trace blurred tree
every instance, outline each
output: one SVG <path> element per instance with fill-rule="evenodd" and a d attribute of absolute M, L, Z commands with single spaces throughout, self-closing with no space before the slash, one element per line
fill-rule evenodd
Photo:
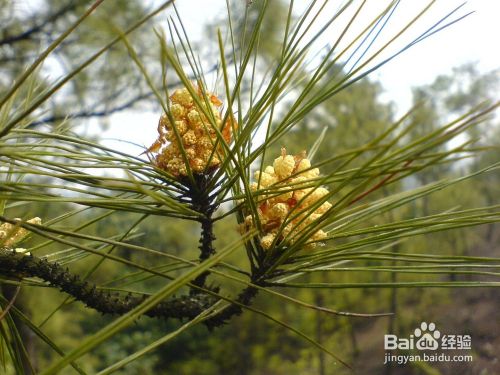
<path fill-rule="evenodd" d="M 152 97 L 133 62 L 129 59 L 127 50 L 121 43 L 106 52 L 105 56 L 74 77 L 72 82 L 40 108 L 45 114 L 34 119 L 32 125 L 43 124 L 55 124 L 67 118 L 73 119 L 96 118 L 105 121 L 107 115 L 139 105 L 144 105 Z M 46 0 L 34 3 L 3 0 L 0 10 L 0 92 L 5 91 L 22 72 L 26 66 L 33 62 L 39 52 L 43 50 L 74 22 L 75 18 L 81 15 L 91 3 L 85 0 Z M 143 2 L 119 0 L 111 2 L 105 1 L 96 9 L 92 17 L 87 18 L 54 52 L 45 62 L 38 74 L 40 81 L 45 77 L 57 78 L 72 71 L 89 56 L 115 37 L 117 28 L 124 30 L 137 20 L 146 15 L 149 7 Z M 133 33 L 130 37 L 140 49 L 141 56 L 149 64 L 158 61 L 158 49 L 149 32 L 142 28 Z"/>

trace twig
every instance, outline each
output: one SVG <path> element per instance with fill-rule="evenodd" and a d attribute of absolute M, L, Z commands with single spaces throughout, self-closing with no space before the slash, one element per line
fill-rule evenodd
<path fill-rule="evenodd" d="M 110 293 L 99 289 L 93 284 L 81 280 L 79 276 L 71 274 L 69 270 L 56 263 L 51 263 L 44 259 L 7 249 L 0 249 L 0 272 L 17 277 L 22 276 L 38 277 L 51 285 L 72 296 L 77 300 L 83 302 L 88 307 L 96 310 L 104 314 L 114 314 L 123 315 L 142 303 L 148 297 L 144 294 L 139 297 L 130 295 L 122 296 L 118 293 Z M 192 319 L 218 300 L 211 295 L 199 293 L 196 297 L 190 296 L 182 296 L 168 301 L 162 302 L 144 314 L 154 318 L 161 318 Z"/>
<path fill-rule="evenodd" d="M 3 248 L 0 252 L 0 273 L 4 275 L 19 278 L 28 277 L 37 277 L 47 282 L 51 285 L 70 295 L 87 306 L 103 314 L 112 314 L 121 315 L 126 314 L 145 300 L 148 295 L 133 296 L 129 293 L 125 296 L 115 293 L 106 292 L 97 288 L 94 284 L 81 280 L 79 276 L 71 273 L 67 269 L 56 263 L 51 263 L 44 259 Z M 193 319 L 221 299 L 228 300 L 227 298 L 218 296 L 217 291 L 208 289 L 206 293 L 196 293 L 171 299 L 160 303 L 147 311 L 145 315 L 153 318 L 170 319 Z M 242 305 L 249 306 L 259 290 L 253 287 L 247 287 L 238 295 L 236 302 L 203 323 L 210 329 L 223 325 L 233 316 L 241 314 L 243 310 Z M 15 298 L 9 304 L 13 304 Z"/>

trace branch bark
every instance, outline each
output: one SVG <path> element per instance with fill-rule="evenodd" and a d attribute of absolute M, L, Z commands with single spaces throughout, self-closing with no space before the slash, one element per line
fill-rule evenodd
<path fill-rule="evenodd" d="M 104 314 L 115 314 L 122 315 L 130 311 L 144 301 L 146 295 L 137 296 L 129 295 L 123 296 L 118 293 L 111 293 L 99 289 L 93 284 L 80 280 L 79 276 L 71 274 L 69 270 L 56 263 L 51 263 L 44 259 L 7 249 L 0 249 L 0 272 L 17 278 L 28 277 L 37 277 L 47 282 L 51 285 L 72 296 L 77 300 L 84 303 L 88 307 L 96 310 Z M 161 318 L 192 319 L 216 302 L 217 298 L 207 294 L 200 293 L 194 298 L 190 296 L 184 296 L 160 303 L 146 313 L 148 317 Z"/>
<path fill-rule="evenodd" d="M 3 248 L 0 251 L 0 274 L 17 279 L 28 277 L 37 277 L 73 297 L 87 306 L 103 314 L 109 314 L 122 315 L 130 311 L 144 301 L 147 297 L 146 295 L 136 296 L 129 294 L 124 296 L 119 293 L 112 293 L 101 290 L 95 285 L 85 281 L 80 280 L 79 276 L 70 273 L 68 269 L 56 263 L 49 262 L 45 259 Z M 212 294 L 198 292 L 194 295 L 185 295 L 162 302 L 146 312 L 145 315 L 154 318 L 168 319 L 172 318 L 181 320 L 186 319 L 191 320 L 218 301 L 218 297 Z M 238 296 L 236 300 L 237 304 L 232 304 L 218 314 L 205 321 L 204 324 L 210 329 L 223 325 L 231 318 L 242 313 L 243 309 L 241 305 L 249 306 L 259 290 L 252 287 L 246 287 Z"/>

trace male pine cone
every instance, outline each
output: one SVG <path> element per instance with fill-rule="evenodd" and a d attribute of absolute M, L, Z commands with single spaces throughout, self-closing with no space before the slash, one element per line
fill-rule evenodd
<path fill-rule="evenodd" d="M 228 144 L 231 140 L 231 134 L 237 124 L 231 117 L 223 124 L 220 108 L 222 103 L 215 95 L 203 91 L 199 85 L 195 91 L 195 99 L 187 88 L 178 89 L 169 97 L 169 113 L 161 116 L 158 126 L 159 137 L 147 151 L 156 153 L 155 164 L 162 169 L 177 177 L 189 175 L 187 164 L 193 173 L 200 174 L 219 167 L 225 153 L 221 138 Z"/>
<path fill-rule="evenodd" d="M 256 192 L 262 190 L 261 194 L 256 194 L 258 219 L 262 228 L 260 242 L 263 249 L 267 250 L 276 245 L 285 242 L 292 244 L 298 240 L 303 232 L 307 230 L 311 225 L 315 225 L 319 219 L 329 211 L 332 206 L 327 200 L 329 193 L 327 189 L 316 185 L 315 181 L 319 176 L 319 168 L 311 168 L 311 163 L 306 157 L 305 152 L 296 156 L 288 155 L 283 147 L 281 156 L 274 160 L 273 166 L 267 166 L 263 172 L 256 171 L 254 176 L 256 181 L 251 184 L 251 189 Z M 327 233 L 320 229 L 313 232 L 306 244 L 306 248 L 314 248 L 327 237 Z M 253 215 L 248 215 L 245 219 L 246 226 L 251 228 L 255 226 Z"/>

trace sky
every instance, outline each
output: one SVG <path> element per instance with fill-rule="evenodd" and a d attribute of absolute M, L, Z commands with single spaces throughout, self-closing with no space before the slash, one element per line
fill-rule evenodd
<path fill-rule="evenodd" d="M 411 88 L 431 83 L 438 74 L 451 74 L 452 68 L 468 62 L 477 62 L 480 71 L 485 72 L 500 68 L 500 52 L 498 40 L 500 33 L 500 0 L 469 0 L 457 14 L 463 15 L 469 12 L 475 12 L 468 17 L 413 47 L 371 75 L 371 79 L 382 82 L 384 90 L 381 100 L 394 102 L 396 112 L 401 113 L 409 108 L 411 101 Z M 109 130 L 102 136 L 115 139 L 119 129 L 120 137 L 137 143 L 147 147 L 156 139 L 156 125 L 160 114 L 128 111 L 112 116 Z M 176 3 L 191 41 L 201 40 L 206 22 L 225 14 L 225 0 L 202 1 L 198 0 L 178 0 Z M 389 24 L 385 27 L 381 36 L 381 42 L 393 35 L 411 18 L 429 2 L 422 0 L 402 0 Z M 454 0 L 438 0 L 431 10 L 416 26 L 413 32 L 409 34 L 409 38 L 424 30 L 463 2 Z M 360 15 L 354 31 L 367 24 L 387 1 L 383 0 L 368 0 L 366 6 Z M 324 22 L 338 7 L 339 1 L 330 1 L 317 24 Z M 335 39 L 338 34 L 337 29 L 331 28 L 319 42 L 325 44 Z M 296 1 L 297 8 L 303 8 L 308 1 Z M 130 152 L 137 154 L 138 148 L 130 148 Z M 138 133 L 137 126 L 144 130 Z M 166 20 L 166 13 L 160 21 Z"/>
<path fill-rule="evenodd" d="M 386 91 L 386 98 L 395 102 L 401 111 L 407 109 L 411 100 L 411 87 L 431 83 L 435 77 L 441 74 L 450 74 L 452 68 L 468 62 L 477 62 L 480 71 L 485 72 L 500 68 L 500 52 L 498 40 L 500 33 L 500 25 L 498 17 L 500 13 L 500 0 L 471 0 L 464 7 L 465 12 L 474 11 L 471 15 L 407 51 L 383 68 L 372 77 L 382 82 Z M 460 4 L 460 1 L 440 1 L 440 8 L 435 11 L 436 19 L 448 9 L 453 8 L 454 4 Z M 412 6 L 405 7 L 404 12 L 412 13 L 417 3 L 423 3 L 423 1 L 413 1 Z"/>

